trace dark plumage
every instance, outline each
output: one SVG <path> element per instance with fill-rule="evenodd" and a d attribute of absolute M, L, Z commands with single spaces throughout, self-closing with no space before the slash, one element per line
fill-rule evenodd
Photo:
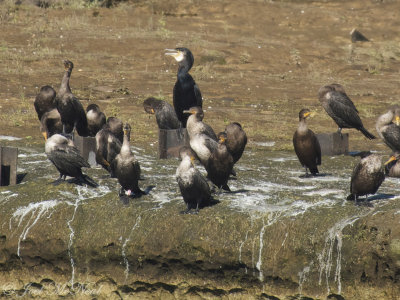
<path fill-rule="evenodd" d="M 123 135 L 122 126 L 122 122 L 118 119 L 114 117 L 109 117 L 106 123 L 100 131 L 96 135 L 96 162 L 99 164 L 111 174 L 111 177 L 115 177 L 114 171 L 111 167 L 113 162 L 115 158 L 120 152 L 122 145 Z M 119 139 L 116 135 L 120 136 Z M 122 132 L 122 138 L 121 135 L 121 130 Z"/>
<path fill-rule="evenodd" d="M 187 206 L 185 213 L 189 213 L 191 209 L 195 209 L 197 214 L 199 209 L 210 204 L 211 196 L 210 189 L 206 179 L 202 175 L 195 167 L 193 163 L 195 159 L 195 155 L 192 150 L 188 147 L 182 147 L 180 150 L 180 155 L 181 161 L 176 171 L 176 179 L 178 183 L 179 188 L 183 198 Z"/>
<path fill-rule="evenodd" d="M 366 200 L 369 194 L 375 194 L 380 186 L 384 180 L 385 176 L 383 170 L 381 159 L 378 155 L 372 154 L 369 152 L 362 152 L 360 161 L 355 167 L 351 176 L 350 191 L 351 194 L 347 197 L 347 200 L 353 200 L 357 201 L 358 197 L 366 195 Z"/>
<path fill-rule="evenodd" d="M 394 152 L 387 162 L 385 162 L 385 172 L 386 176 L 393 177 L 400 177 L 400 152 Z"/>
<path fill-rule="evenodd" d="M 157 122 L 159 129 L 177 129 L 181 128 L 181 124 L 177 117 L 176 113 L 174 109 L 168 102 L 151 97 L 146 99 L 143 103 L 144 108 L 147 113 L 151 114 L 155 114 Z"/>
<path fill-rule="evenodd" d="M 104 113 L 102 112 L 97 104 L 89 104 L 86 110 L 86 116 L 88 124 L 88 130 L 89 136 L 95 136 L 101 129 L 106 123 L 106 117 Z"/>
<path fill-rule="evenodd" d="M 88 136 L 88 125 L 85 111 L 80 101 L 72 94 L 69 83 L 73 67 L 73 62 L 66 60 L 64 62 L 65 71 L 58 94 L 56 97 L 56 102 L 57 108 L 61 116 L 62 123 L 64 127 L 63 130 L 64 133 L 70 133 L 66 131 L 67 126 L 69 126 L 76 129 L 79 135 L 84 136 Z"/>
<path fill-rule="evenodd" d="M 190 115 L 187 122 L 187 129 L 190 141 L 190 145 L 191 147 L 198 157 L 201 163 L 206 167 L 210 156 L 218 146 L 217 138 L 212 128 L 206 123 L 202 122 L 204 115 L 203 111 L 201 107 L 193 107 L 183 113 L 191 114 Z"/>
<path fill-rule="evenodd" d="M 45 113 L 55 108 L 56 108 L 55 97 L 56 99 L 56 93 L 54 89 L 50 86 L 46 85 L 41 87 L 40 91 L 37 95 L 34 102 L 34 106 L 37 113 L 38 119 L 41 120 L 44 113 Z"/>
<path fill-rule="evenodd" d="M 219 141 L 217 147 L 211 154 L 208 160 L 206 168 L 207 172 L 207 176 L 211 181 L 214 184 L 220 189 L 231 191 L 227 183 L 233 167 L 234 163 L 232 156 L 227 149 L 226 144 L 227 134 L 221 131 L 218 136 Z"/>
<path fill-rule="evenodd" d="M 378 135 L 382 138 L 386 145 L 392 149 L 392 151 L 400 151 L 400 106 L 394 105 L 389 108 L 387 112 L 379 116 L 376 123 L 376 128 Z"/>
<path fill-rule="evenodd" d="M 299 160 L 301 164 L 306 170 L 306 176 L 308 173 L 307 168 L 314 175 L 319 173 L 317 166 L 321 164 L 321 150 L 319 142 L 316 136 L 312 130 L 308 129 L 306 119 L 312 115 L 309 109 L 302 109 L 299 113 L 299 123 L 298 127 L 293 136 L 293 141 L 294 149 Z"/>
<path fill-rule="evenodd" d="M 129 124 L 125 124 L 124 129 L 124 135 L 123 142 L 120 153 L 116 157 L 112 163 L 115 174 L 121 186 L 120 196 L 131 195 L 135 196 L 139 196 L 145 193 L 139 188 L 138 181 L 140 178 L 140 167 L 139 163 L 135 158 L 131 151 L 130 146 L 130 136 L 131 128 Z"/>
<path fill-rule="evenodd" d="M 226 146 L 228 150 L 231 154 L 233 158 L 233 162 L 236 163 L 241 157 L 244 151 L 245 147 L 247 143 L 247 136 L 241 125 L 242 124 L 236 123 L 238 122 L 233 122 L 226 126 L 225 130 L 226 136 L 227 134 L 226 142 Z"/>
<path fill-rule="evenodd" d="M 202 98 L 201 93 L 199 88 L 190 74 L 188 73 L 193 65 L 194 59 L 192 54 L 190 50 L 186 48 L 178 48 L 174 49 L 166 49 L 167 53 L 164 54 L 169 55 L 174 57 L 179 64 L 177 75 L 177 80 L 174 87 L 173 92 L 173 103 L 176 114 L 183 127 L 186 127 L 188 116 L 183 113 L 183 111 L 195 106 L 202 107 Z"/>
<path fill-rule="evenodd" d="M 343 87 L 339 84 L 333 84 L 321 87 L 318 93 L 319 97 L 319 100 L 327 113 L 334 120 L 338 126 L 338 132 L 341 133 L 342 128 L 354 128 L 360 131 L 369 139 L 374 139 L 375 137 L 369 132 L 365 129 L 359 116 L 356 108 L 354 104 L 345 92 Z"/>
<path fill-rule="evenodd" d="M 62 133 L 63 128 L 61 120 L 61 116 L 56 108 L 46 112 L 42 115 L 40 129 L 45 139 L 46 140 L 53 135 L 59 133 L 57 134 Z"/>
<path fill-rule="evenodd" d="M 54 183 L 59 183 L 68 176 L 74 177 L 78 183 L 85 183 L 96 188 L 97 184 L 87 176 L 82 174 L 81 168 L 84 167 L 90 168 L 90 166 L 86 160 L 81 156 L 78 149 L 74 145 L 72 141 L 64 136 L 59 134 L 55 134 L 48 138 L 45 145 L 45 152 L 50 161 L 52 162 L 59 172 L 61 176 Z"/>

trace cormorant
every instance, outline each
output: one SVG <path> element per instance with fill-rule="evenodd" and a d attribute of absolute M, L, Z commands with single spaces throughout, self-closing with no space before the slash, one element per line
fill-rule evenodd
<path fill-rule="evenodd" d="M 351 194 L 347 197 L 347 200 L 355 200 L 357 203 L 358 197 L 366 195 L 366 200 L 369 194 L 375 194 L 385 178 L 381 160 L 379 156 L 370 152 L 362 152 L 358 155 L 362 157 L 361 158 L 360 162 L 356 165 L 351 176 L 350 191 Z"/>
<path fill-rule="evenodd" d="M 334 120 L 338 126 L 338 133 L 341 133 L 342 128 L 354 128 L 360 131 L 369 139 L 373 139 L 376 137 L 365 129 L 359 116 L 356 108 L 354 104 L 345 92 L 343 87 L 339 84 L 330 84 L 332 85 L 327 85 L 320 88 L 318 93 L 319 97 L 319 100 L 327 113 Z"/>
<path fill-rule="evenodd" d="M 182 127 L 181 123 L 178 119 L 176 113 L 174 109 L 168 102 L 151 97 L 146 99 L 143 103 L 144 108 L 147 113 L 151 114 L 155 114 L 157 122 L 159 129 L 178 129 Z"/>
<path fill-rule="evenodd" d="M 52 162 L 59 172 L 60 174 L 59 178 L 53 184 L 58 184 L 68 176 L 74 177 L 78 183 L 85 183 L 93 187 L 97 187 L 98 186 L 91 178 L 86 175 L 82 174 L 81 168 L 84 167 L 90 168 L 89 164 L 80 154 L 78 149 L 76 148 L 71 140 L 60 134 L 55 134 L 48 138 L 45 144 L 45 152 L 50 161 Z"/>
<path fill-rule="evenodd" d="M 37 95 L 34 102 L 34 105 L 39 121 L 42 119 L 43 114 L 55 108 L 56 108 L 55 97 L 56 99 L 56 93 L 54 89 L 50 86 L 46 85 L 41 87 L 40 91 Z"/>
<path fill-rule="evenodd" d="M 186 127 L 188 116 L 184 115 L 183 111 L 195 106 L 202 107 L 202 98 L 201 93 L 199 88 L 190 74 L 188 73 L 192 66 L 194 61 L 194 58 L 190 50 L 186 48 L 177 48 L 175 49 L 166 49 L 167 53 L 165 55 L 173 56 L 179 65 L 177 75 L 177 80 L 174 87 L 173 92 L 173 103 L 176 114 L 179 120 L 182 124 L 182 127 Z"/>
<path fill-rule="evenodd" d="M 56 100 L 57 108 L 60 114 L 63 125 L 63 133 L 70 133 L 66 131 L 66 126 L 72 126 L 70 127 L 75 128 L 80 136 L 88 136 L 88 125 L 85 111 L 80 101 L 72 94 L 69 83 L 71 74 L 73 67 L 73 62 L 66 60 L 64 62 L 65 71 L 58 94 L 57 93 Z"/>
<path fill-rule="evenodd" d="M 400 106 L 394 105 L 389 108 L 387 112 L 378 117 L 376 124 L 376 128 L 378 135 L 382 138 L 386 145 L 392 149 L 392 151 L 400 151 Z"/>
<path fill-rule="evenodd" d="M 56 108 L 53 109 L 44 113 L 41 118 L 41 123 L 40 128 L 41 132 L 45 139 L 46 140 L 53 135 L 58 133 L 58 134 L 62 133 L 63 128 L 61 120 L 61 116 Z"/>
<path fill-rule="evenodd" d="M 181 161 L 176 171 L 176 179 L 178 183 L 180 191 L 185 202 L 187 206 L 187 210 L 183 213 L 190 213 L 191 209 L 195 209 L 195 213 L 198 213 L 199 208 L 209 205 L 211 200 L 211 194 L 209 186 L 206 179 L 203 176 L 195 167 L 193 163 L 195 159 L 195 155 L 192 150 L 188 147 L 185 146 L 180 149 L 179 156 L 180 154 Z"/>
<path fill-rule="evenodd" d="M 299 123 L 298 127 L 293 136 L 293 141 L 294 149 L 299 160 L 302 166 L 305 167 L 307 177 L 308 173 L 307 169 L 309 169 L 312 175 L 319 173 L 317 166 L 321 164 L 321 148 L 318 140 L 316 136 L 312 130 L 308 129 L 306 119 L 312 115 L 309 109 L 302 109 L 299 113 Z"/>
<path fill-rule="evenodd" d="M 117 118 L 113 117 L 109 117 L 106 123 L 100 131 L 96 135 L 96 162 L 99 164 L 111 174 L 111 177 L 115 177 L 114 172 L 111 167 L 112 163 L 117 155 L 120 153 L 122 145 L 123 134 L 122 127 L 122 122 Z M 122 130 L 122 137 L 116 137 L 121 135 Z"/>
<path fill-rule="evenodd" d="M 101 111 L 99 106 L 96 104 L 92 104 L 88 105 L 86 110 L 86 114 L 88 125 L 89 136 L 95 136 L 101 129 L 106 123 L 106 118 L 105 114 Z"/>
<path fill-rule="evenodd" d="M 229 124 L 225 127 L 225 132 L 227 136 L 226 141 L 226 146 L 233 158 L 233 162 L 236 163 L 241 157 L 244 151 L 245 147 L 247 143 L 247 136 L 240 123 L 234 122 Z"/>
<path fill-rule="evenodd" d="M 216 136 L 212 128 L 208 125 L 202 122 L 204 115 L 203 111 L 201 107 L 193 107 L 183 112 L 190 114 L 190 115 L 187 121 L 187 129 L 190 141 L 190 145 L 193 150 L 197 155 L 200 161 L 206 168 L 210 155 L 214 152 L 218 145 Z"/>
<path fill-rule="evenodd" d="M 386 176 L 393 177 L 400 177 L 400 152 L 394 152 L 387 162 L 385 162 L 385 172 Z"/>
<path fill-rule="evenodd" d="M 130 136 L 131 128 L 129 124 L 125 124 L 124 129 L 124 135 L 123 142 L 120 153 L 116 157 L 112 163 L 112 167 L 119 182 L 121 186 L 120 192 L 119 194 L 121 197 L 126 196 L 139 196 L 146 193 L 139 188 L 138 181 L 140 178 L 140 167 L 139 163 L 135 158 L 131 151 L 130 146 Z"/>
<path fill-rule="evenodd" d="M 208 163 L 206 167 L 207 175 L 208 179 L 221 190 L 221 188 L 227 191 L 231 191 L 227 183 L 233 167 L 234 161 L 232 156 L 227 149 L 226 143 L 227 137 L 226 132 L 222 132 L 218 134 L 219 143 L 217 147 L 211 154 L 208 160 Z"/>

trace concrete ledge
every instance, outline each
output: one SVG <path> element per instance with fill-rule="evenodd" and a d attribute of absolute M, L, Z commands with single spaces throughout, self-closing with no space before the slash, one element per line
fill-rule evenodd
<path fill-rule="evenodd" d="M 17 181 L 17 166 L 18 152 L 18 148 L 10 147 L 4 147 L 0 146 L 0 186 L 16 185 Z"/>
<path fill-rule="evenodd" d="M 318 134 L 316 135 L 320 144 L 321 147 L 321 151 L 322 155 L 335 155 L 348 154 L 349 150 L 349 134 L 347 133 L 342 135 L 336 132 L 334 133 L 324 133 Z"/>
<path fill-rule="evenodd" d="M 189 146 L 189 137 L 186 128 L 179 129 L 175 129 L 169 130 L 163 129 L 159 129 L 159 146 L 158 155 L 159 159 L 164 159 L 174 157 L 179 157 L 179 149 L 183 146 Z"/>
<path fill-rule="evenodd" d="M 97 164 L 95 159 L 96 147 L 96 138 L 94 137 L 84 137 L 77 135 L 79 134 L 74 134 L 74 142 L 75 146 L 79 149 L 81 155 L 90 165 L 91 166 L 96 166 Z"/>

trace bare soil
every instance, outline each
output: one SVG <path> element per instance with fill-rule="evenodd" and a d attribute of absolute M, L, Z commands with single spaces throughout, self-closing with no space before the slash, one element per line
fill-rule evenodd
<path fill-rule="evenodd" d="M 71 83 L 73 91 L 86 107 L 91 102 L 98 103 L 108 116 L 115 115 L 132 124 L 134 138 L 138 143 L 147 144 L 157 142 L 156 121 L 144 112 L 142 102 L 148 96 L 155 96 L 172 102 L 172 91 L 176 78 L 177 64 L 164 54 L 164 49 L 182 46 L 190 48 L 196 59 L 191 73 L 200 87 L 204 98 L 205 120 L 218 131 L 231 121 L 243 123 L 251 142 L 276 142 L 272 149 L 292 149 L 291 139 L 297 125 L 299 110 L 304 107 L 317 111 L 317 116 L 308 123 L 315 132 L 333 132 L 337 127 L 323 110 L 318 101 L 317 92 L 322 85 L 334 82 L 341 83 L 358 108 L 365 127 L 375 134 L 374 121 L 389 105 L 397 102 L 398 93 L 400 21 L 398 17 L 400 3 L 395 1 L 336 1 L 332 2 L 294 1 L 169 1 L 139 1 L 125 2 L 114 8 L 68 6 L 44 9 L 31 5 L 16 6 L 5 1 L 0 4 L 0 134 L 26 138 L 27 143 L 39 144 L 43 143 L 33 105 L 34 98 L 41 86 L 49 84 L 58 89 L 63 72 L 62 59 L 70 59 L 75 65 Z M 344 130 L 351 133 L 351 149 L 386 149 L 380 140 L 369 141 L 355 130 Z M 349 32 L 355 27 L 372 41 L 363 43 L 351 43 Z"/>

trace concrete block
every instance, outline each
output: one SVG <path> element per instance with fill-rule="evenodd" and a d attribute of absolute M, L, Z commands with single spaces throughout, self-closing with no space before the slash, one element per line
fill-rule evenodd
<path fill-rule="evenodd" d="M 0 186 L 15 185 L 17 182 L 17 168 L 18 152 L 18 148 L 10 147 L 4 147 L 0 146 Z"/>
<path fill-rule="evenodd" d="M 347 133 L 340 135 L 340 134 L 336 132 L 334 133 L 324 133 L 318 134 L 316 135 L 320 144 L 321 147 L 321 151 L 322 155 L 335 155 L 348 154 L 349 150 L 349 134 Z"/>
<path fill-rule="evenodd" d="M 160 159 L 164 159 L 174 157 L 179 157 L 179 151 L 182 146 L 189 146 L 189 137 L 186 128 L 179 129 L 173 129 L 169 130 L 165 129 L 159 129 L 159 148 L 158 155 Z"/>
<path fill-rule="evenodd" d="M 96 138 L 94 137 L 82 137 L 75 133 L 74 136 L 74 142 L 75 146 L 79 149 L 81 155 L 90 165 L 91 166 L 96 166 L 97 164 L 95 159 L 96 147 Z"/>

